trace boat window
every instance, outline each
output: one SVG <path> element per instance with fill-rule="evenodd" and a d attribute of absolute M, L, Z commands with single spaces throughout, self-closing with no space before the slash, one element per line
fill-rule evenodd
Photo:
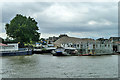
<path fill-rule="evenodd" d="M 97 43 L 96 45 L 96 49 L 98 47 Z"/>
<path fill-rule="evenodd" d="M 106 43 L 105 46 L 106 48 Z"/>
<path fill-rule="evenodd" d="M 72 51 L 76 51 L 74 50 L 69 50 Z"/>
<path fill-rule="evenodd" d="M 64 51 L 64 49 L 62 48 L 58 48 L 60 49 L 56 49 L 56 51 Z"/>
<path fill-rule="evenodd" d="M 76 47 L 76 44 L 74 44 L 74 47 Z"/>

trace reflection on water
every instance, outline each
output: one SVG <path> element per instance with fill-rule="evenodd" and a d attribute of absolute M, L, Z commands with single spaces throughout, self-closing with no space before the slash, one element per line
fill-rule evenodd
<path fill-rule="evenodd" d="M 0 56 L 0 80 L 1 80 L 2 76 L 2 58 Z"/>
<path fill-rule="evenodd" d="M 6 57 L 0 58 L 1 60 L 2 58 L 2 74 L 4 78 L 114 78 L 118 76 L 118 57 L 117 55 L 101 56 L 63 56 L 59 57 L 50 55 L 34 55 L 30 56 L 22 56 Z"/>

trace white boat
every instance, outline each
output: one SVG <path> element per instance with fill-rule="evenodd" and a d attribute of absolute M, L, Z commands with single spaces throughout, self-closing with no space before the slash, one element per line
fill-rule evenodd
<path fill-rule="evenodd" d="M 64 56 L 75 55 L 79 52 L 75 49 L 77 48 L 66 47 L 68 48 L 59 47 L 58 48 L 52 51 L 53 56 Z"/>
<path fill-rule="evenodd" d="M 42 48 L 40 47 L 34 47 L 33 52 L 35 54 L 41 54 L 42 52 Z"/>
<path fill-rule="evenodd" d="M 0 56 L 21 56 L 28 55 L 32 55 L 32 50 L 25 48 L 18 48 L 18 43 L 13 43 L 15 44 L 11 43 L 13 44 L 6 44 L 0 43 Z"/>

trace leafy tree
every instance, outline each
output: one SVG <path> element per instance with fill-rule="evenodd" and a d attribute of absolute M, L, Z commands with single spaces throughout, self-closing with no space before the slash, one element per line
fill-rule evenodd
<path fill-rule="evenodd" d="M 5 30 L 6 28 L 6 32 L 8 36 L 13 38 L 13 39 L 17 41 L 29 43 L 31 41 L 38 41 L 39 39 L 39 34 L 41 33 L 36 32 L 39 30 L 37 24 L 37 22 L 35 21 L 36 20 L 30 17 L 27 17 L 20 14 L 17 14 L 10 22 L 10 24 L 7 23 L 6 26 Z"/>
<path fill-rule="evenodd" d="M 43 38 L 39 39 L 42 41 L 45 41 L 45 39 Z"/>

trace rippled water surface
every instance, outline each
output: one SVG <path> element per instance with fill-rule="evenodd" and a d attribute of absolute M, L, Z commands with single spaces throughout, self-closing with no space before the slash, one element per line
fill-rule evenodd
<path fill-rule="evenodd" d="M 0 69 L 0 76 L 1 74 L 3 78 L 114 78 L 118 77 L 118 57 L 117 55 L 101 56 L 63 56 L 59 57 L 50 55 L 47 55 L 35 54 L 31 56 L 22 56 L 4 57 L 0 57 L 0 60 L 2 60 L 2 67 Z"/>

